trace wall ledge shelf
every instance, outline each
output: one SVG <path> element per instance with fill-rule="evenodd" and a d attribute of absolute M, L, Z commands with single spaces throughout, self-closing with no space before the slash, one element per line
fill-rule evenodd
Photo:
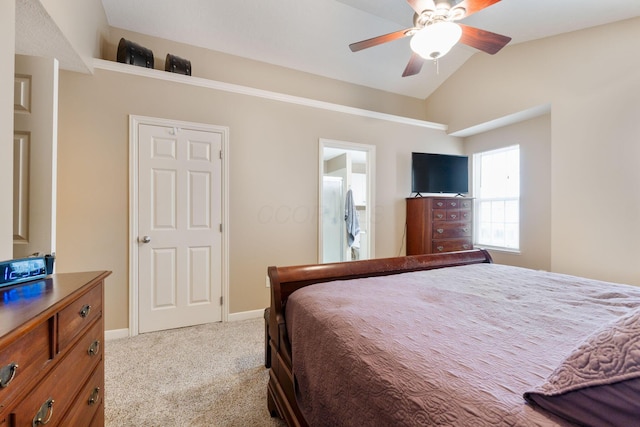
<path fill-rule="evenodd" d="M 447 131 L 448 125 L 363 109 L 322 101 L 244 86 L 225 82 L 167 72 L 159 70 L 146 68 L 102 59 L 94 58 L 93 69 L 99 69 L 184 84 L 267 99 L 331 111 L 392 122 L 413 126 L 437 130 Z"/>

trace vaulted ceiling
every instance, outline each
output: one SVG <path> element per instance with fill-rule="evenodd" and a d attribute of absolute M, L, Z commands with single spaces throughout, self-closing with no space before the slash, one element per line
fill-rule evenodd
<path fill-rule="evenodd" d="M 231 54 L 395 93 L 424 99 L 473 55 L 488 55 L 460 43 L 436 65 L 427 61 L 418 75 L 402 78 L 402 73 L 411 55 L 408 37 L 353 53 L 348 44 L 413 26 L 413 10 L 406 0 L 235 0 L 231 1 L 217 0 L 101 0 L 111 26 Z M 640 0 L 503 0 L 461 21 L 465 24 L 512 37 L 510 45 L 640 16 Z"/>

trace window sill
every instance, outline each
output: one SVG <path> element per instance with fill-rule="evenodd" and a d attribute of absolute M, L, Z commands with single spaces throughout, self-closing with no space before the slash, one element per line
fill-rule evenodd
<path fill-rule="evenodd" d="M 488 245 L 484 245 L 474 244 L 474 248 L 482 249 L 486 249 L 486 250 L 499 252 L 511 254 L 516 255 L 521 255 L 521 251 L 518 249 L 509 248 L 501 247 L 497 247 Z"/>

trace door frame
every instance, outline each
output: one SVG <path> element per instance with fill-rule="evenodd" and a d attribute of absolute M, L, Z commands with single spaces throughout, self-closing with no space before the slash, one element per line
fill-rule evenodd
<path fill-rule="evenodd" d="M 318 197 L 318 262 L 323 263 L 323 227 L 322 222 L 323 196 L 322 192 L 324 171 L 324 151 L 325 147 L 343 149 L 347 151 L 362 151 L 366 153 L 367 157 L 366 173 L 367 177 L 367 192 L 366 199 L 367 203 L 366 216 L 366 220 L 368 227 L 367 233 L 368 255 L 368 259 L 375 258 L 375 212 L 376 207 L 375 202 L 375 175 L 376 153 L 376 146 L 374 145 L 320 138 L 319 143 Z"/>
<path fill-rule="evenodd" d="M 139 331 L 138 291 L 139 293 L 138 272 L 138 175 L 139 171 L 138 160 L 139 125 L 145 125 L 184 128 L 207 132 L 217 132 L 222 134 L 222 146 L 221 165 L 222 169 L 221 196 L 222 231 L 221 263 L 222 321 L 227 323 L 229 315 L 229 210 L 229 127 L 135 115 L 129 115 L 129 253 L 129 336 L 137 336 Z"/>

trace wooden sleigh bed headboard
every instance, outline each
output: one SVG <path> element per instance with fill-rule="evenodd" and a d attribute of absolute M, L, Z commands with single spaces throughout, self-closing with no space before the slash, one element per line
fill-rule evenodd
<path fill-rule="evenodd" d="M 338 263 L 281 267 L 269 267 L 268 271 L 271 287 L 271 302 L 268 318 L 267 350 L 270 354 L 270 377 L 268 385 L 268 408 L 272 416 L 279 416 L 286 421 L 289 426 L 306 426 L 307 424 L 298 407 L 295 397 L 291 358 L 291 344 L 288 337 L 285 310 L 288 297 L 296 290 L 312 284 L 326 282 L 377 276 L 384 276 L 409 272 L 483 263 L 493 263 L 490 255 L 486 250 L 478 249 L 469 251 L 377 259 Z"/>

